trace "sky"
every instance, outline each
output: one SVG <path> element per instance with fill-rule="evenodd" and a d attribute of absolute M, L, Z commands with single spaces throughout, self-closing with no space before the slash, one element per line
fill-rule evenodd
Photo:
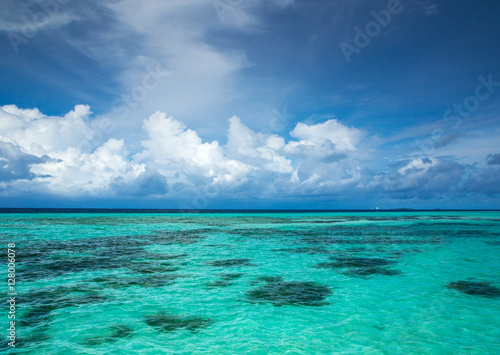
<path fill-rule="evenodd" d="M 185 209 L 379 209 L 404 208 L 427 209 L 500 209 L 500 5 L 497 1 L 429 0 L 119 0 L 5 0 L 0 3 L 0 207 L 174 208 Z"/>

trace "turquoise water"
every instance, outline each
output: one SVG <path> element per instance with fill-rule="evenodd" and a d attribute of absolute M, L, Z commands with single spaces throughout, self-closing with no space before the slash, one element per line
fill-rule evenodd
<path fill-rule="evenodd" d="M 318 354 L 498 354 L 500 347 L 500 212 L 425 212 L 381 213 L 184 214 L 0 214 L 0 236 L 4 250 L 4 272 L 7 277 L 7 243 L 16 243 L 16 349 L 10 349 L 5 339 L 0 346 L 5 353 L 41 354 Z M 7 336 L 8 304 L 4 307 L 2 328 Z"/>

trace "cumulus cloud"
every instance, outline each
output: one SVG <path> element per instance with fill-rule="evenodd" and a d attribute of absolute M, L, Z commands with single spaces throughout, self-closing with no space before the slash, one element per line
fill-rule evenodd
<path fill-rule="evenodd" d="M 149 139 L 142 142 L 145 150 L 134 157 L 135 159 L 149 161 L 164 175 L 174 180 L 184 179 L 188 176 L 199 176 L 212 179 L 212 183 L 240 183 L 253 168 L 239 161 L 225 157 L 224 153 L 218 142 L 204 143 L 195 131 L 186 128 L 183 124 L 162 112 L 157 112 L 144 121 L 144 130 L 149 134 Z"/>
<path fill-rule="evenodd" d="M 18 186 L 32 185 L 39 189 L 60 194 L 124 194 L 129 188 L 130 194 L 146 193 L 159 195 L 181 190 L 180 186 L 219 185 L 236 192 L 251 186 L 263 193 L 287 189 L 302 194 L 314 185 L 323 186 L 340 185 L 354 177 L 344 163 L 352 160 L 352 153 L 359 138 L 359 130 L 345 126 L 335 120 L 313 125 L 298 124 L 290 134 L 300 140 L 286 141 L 284 137 L 252 131 L 235 116 L 230 118 L 226 144 L 221 146 L 218 141 L 204 142 L 197 132 L 165 113 L 157 112 L 143 121 L 143 129 L 148 138 L 142 141 L 142 148 L 133 155 L 128 153 L 127 143 L 122 139 L 111 138 L 101 144 L 95 150 L 85 151 L 86 141 L 99 133 L 91 126 L 91 112 L 88 106 L 78 105 L 69 113 L 61 117 L 46 116 L 37 109 L 21 109 L 13 105 L 1 107 L 0 141 L 5 148 L 18 153 L 4 153 L 4 168 L 17 167 L 11 175 L 3 175 L 18 181 Z M 146 189 L 149 183 L 151 190 Z"/>
<path fill-rule="evenodd" d="M 442 161 L 433 157 L 427 157 L 425 158 L 414 158 L 401 167 L 396 171 L 375 175 L 372 180 L 367 186 L 367 190 L 371 192 L 387 192 L 396 194 L 404 192 L 410 196 L 416 197 L 420 196 L 423 192 L 430 196 L 434 196 L 437 194 L 442 194 L 456 189 L 464 174 L 464 167 L 457 163 L 452 161 Z"/>
<path fill-rule="evenodd" d="M 298 162 L 298 167 L 296 171 L 296 180 L 301 181 L 302 186 L 311 193 L 317 193 L 318 189 L 323 190 L 343 188 L 347 184 L 352 184 L 360 179 L 360 160 L 364 159 L 358 152 L 356 147 L 361 137 L 361 130 L 345 126 L 335 119 L 330 119 L 325 122 L 311 125 L 299 122 L 289 135 L 297 139 L 289 141 L 283 151 L 294 160 Z"/>
<path fill-rule="evenodd" d="M 118 178 L 126 182 L 131 182 L 140 175 L 145 172 L 145 165 L 129 162 L 126 158 L 126 154 L 123 140 L 110 139 L 90 154 L 82 153 L 75 148 L 71 147 L 64 151 L 56 154 L 51 154 L 56 160 L 32 166 L 31 171 L 38 175 L 47 176 L 38 180 L 50 191 L 65 194 L 74 194 L 78 195 L 84 193 L 95 194 L 105 192 L 109 193 L 111 183 Z"/>
<path fill-rule="evenodd" d="M 435 158 L 431 157 L 430 157 L 426 159 L 419 158 L 413 159 L 406 165 L 398 169 L 399 174 L 403 176 L 409 171 L 413 171 L 415 173 L 421 174 L 427 172 L 430 167 L 437 166 L 438 162 Z"/>
<path fill-rule="evenodd" d="M 95 194 L 99 192 L 108 191 L 111 182 L 118 177 L 129 181 L 139 176 L 145 169 L 144 165 L 131 162 L 127 159 L 127 154 L 123 140 L 111 139 L 105 142 L 92 152 L 85 152 L 81 149 L 97 132 L 90 126 L 89 119 L 91 112 L 88 106 L 78 105 L 63 117 L 47 116 L 43 114 L 37 109 L 21 109 L 13 105 L 7 105 L 0 108 L 0 141 L 2 145 L 2 159 L 5 163 L 4 168 L 12 170 L 17 178 L 14 186 L 20 188 L 32 188 L 65 195 L 79 195 L 87 193 Z"/>
<path fill-rule="evenodd" d="M 30 169 L 33 164 L 37 164 L 45 162 L 48 158 L 45 156 L 39 157 L 34 155 L 23 153 L 18 146 L 11 143 L 4 142 L 0 142 L 0 181 L 9 181 L 22 179 L 27 180 L 31 180 L 36 176 Z"/>
<path fill-rule="evenodd" d="M 205 142 L 199 134 L 165 112 L 156 112 L 143 121 L 143 130 L 146 137 L 130 154 L 131 143 L 122 138 L 109 138 L 93 149 L 85 149 L 88 138 L 98 133 L 92 126 L 91 110 L 88 106 L 79 105 L 62 117 L 46 116 L 37 109 L 21 109 L 13 105 L 0 107 L 0 187 L 3 192 L 28 191 L 66 196 L 179 197 L 188 194 L 200 195 L 200 191 L 211 191 L 211 197 L 222 196 L 226 198 L 242 197 L 272 198 L 276 196 L 318 196 L 360 194 L 383 194 L 397 198 L 420 197 L 424 195 L 430 198 L 449 193 L 471 193 L 498 194 L 498 169 L 481 169 L 475 165 L 462 165 L 453 160 L 433 156 L 419 157 L 403 160 L 399 166 L 387 166 L 385 172 L 368 169 L 373 152 L 366 153 L 361 144 L 366 134 L 354 127 L 344 126 L 337 118 L 314 124 L 298 123 L 290 133 L 291 140 L 279 135 L 253 131 L 235 116 L 228 119 L 227 141 L 223 145 L 216 140 Z M 489 165 L 495 165 L 497 155 L 489 155 Z"/>
<path fill-rule="evenodd" d="M 243 124 L 239 118 L 235 116 L 229 119 L 228 143 L 226 147 L 229 154 L 236 157 L 240 160 L 247 162 L 251 166 L 261 167 L 262 169 L 274 172 L 289 174 L 293 172 L 292 161 L 285 156 L 284 151 L 286 146 L 285 141 L 282 137 L 261 133 L 256 133 Z"/>
<path fill-rule="evenodd" d="M 360 131 L 355 128 L 350 128 L 343 125 L 335 119 L 331 119 L 323 123 L 312 125 L 308 125 L 304 123 L 298 123 L 293 131 L 289 132 L 291 136 L 300 139 L 299 144 L 309 144 L 322 145 L 326 143 L 334 144 L 336 151 L 346 151 L 355 150 L 355 146 L 358 142 L 360 137 Z"/>
<path fill-rule="evenodd" d="M 357 128 L 345 126 L 336 119 L 330 119 L 325 122 L 316 124 L 308 124 L 299 122 L 289 134 L 298 140 L 292 140 L 285 146 L 285 153 L 299 162 L 296 176 L 307 193 L 336 192 L 345 189 L 349 186 L 353 188 L 361 179 L 361 162 L 367 159 L 365 155 L 357 150 L 357 146 L 362 137 L 362 132 Z"/>
<path fill-rule="evenodd" d="M 91 114 L 90 107 L 85 105 L 78 105 L 63 117 L 52 117 L 44 115 L 37 109 L 21 109 L 14 105 L 5 105 L 0 110 L 0 140 L 11 143 L 22 148 L 25 153 L 32 154 L 39 156 L 53 152 L 60 152 L 65 150 L 70 147 L 78 148 L 83 143 L 96 134 L 95 130 L 91 128 L 88 122 L 89 115 Z"/>

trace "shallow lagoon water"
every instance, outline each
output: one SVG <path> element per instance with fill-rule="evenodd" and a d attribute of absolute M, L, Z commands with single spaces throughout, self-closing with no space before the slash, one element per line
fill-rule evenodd
<path fill-rule="evenodd" d="M 40 354 L 122 354 L 126 353 L 271 354 L 329 354 L 333 353 L 398 354 L 497 354 L 500 347 L 500 212 L 436 212 L 314 213 L 131 214 L 0 214 L 0 236 L 3 245 L 16 242 L 17 280 L 16 324 L 18 335 L 16 349 L 9 349 L 5 341 L 0 347 L 7 353 Z"/>

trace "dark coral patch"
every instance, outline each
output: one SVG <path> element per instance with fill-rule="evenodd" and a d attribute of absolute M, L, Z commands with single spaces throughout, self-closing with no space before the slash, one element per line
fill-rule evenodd
<path fill-rule="evenodd" d="M 374 275 L 394 276 L 397 275 L 401 274 L 401 271 L 399 270 L 390 269 L 381 267 L 365 267 L 361 268 L 351 268 L 343 273 L 349 276 L 362 277 L 364 277 Z"/>
<path fill-rule="evenodd" d="M 217 267 L 231 267 L 250 266 L 256 266 L 255 264 L 251 263 L 251 259 L 239 258 L 233 258 L 235 259 L 216 260 L 207 262 L 209 265 Z"/>
<path fill-rule="evenodd" d="M 396 263 L 394 261 L 381 258 L 356 257 L 355 257 L 339 257 L 333 259 L 339 267 L 366 267 L 385 266 Z"/>
<path fill-rule="evenodd" d="M 182 317 L 162 312 L 148 317 L 144 320 L 148 325 L 153 327 L 160 331 L 169 332 L 173 332 L 178 330 L 185 329 L 194 332 L 207 327 L 213 323 L 213 320 L 209 318 L 195 317 Z"/>
<path fill-rule="evenodd" d="M 284 252 L 302 254 L 308 254 L 312 255 L 317 254 L 332 254 L 332 252 L 321 246 L 314 246 L 310 247 L 291 248 L 275 249 L 271 250 L 274 252 Z"/>
<path fill-rule="evenodd" d="M 233 283 L 232 281 L 237 279 L 244 275 L 245 274 L 239 273 L 225 273 L 223 274 L 219 274 L 220 280 L 213 281 L 207 284 L 206 287 L 210 289 L 213 288 L 227 287 L 232 285 Z"/>
<path fill-rule="evenodd" d="M 109 337 L 112 340 L 118 339 L 131 337 L 133 334 L 133 329 L 130 327 L 126 325 L 116 325 L 111 328 L 112 332 Z"/>
<path fill-rule="evenodd" d="M 126 325 L 116 325 L 112 326 L 108 335 L 91 337 L 84 340 L 82 343 L 86 345 L 97 346 L 99 345 L 113 343 L 120 339 L 125 338 L 129 338 L 133 336 L 133 330 L 130 326 Z"/>
<path fill-rule="evenodd" d="M 48 323 L 52 318 L 52 312 L 60 307 L 49 305 L 40 305 L 32 308 L 27 312 L 23 314 L 21 319 L 19 323 L 22 326 L 33 326 L 37 325 L 41 323 Z"/>
<path fill-rule="evenodd" d="M 445 286 L 449 289 L 454 289 L 469 295 L 480 296 L 491 298 L 500 298 L 500 288 L 491 285 L 490 283 L 477 281 L 458 281 L 454 282 L 451 282 Z"/>
<path fill-rule="evenodd" d="M 279 276 L 262 276 L 258 277 L 250 283 L 252 284 L 250 285 L 255 285 L 261 283 L 267 282 L 268 283 L 272 283 L 281 282 L 283 281 L 283 277 Z"/>
<path fill-rule="evenodd" d="M 269 303 L 275 306 L 295 305 L 314 306 L 320 306 L 329 304 L 323 301 L 333 293 L 328 287 L 312 282 L 286 282 L 279 278 L 269 279 L 265 284 L 247 292 L 246 295 L 250 301 L 260 303 Z"/>
<path fill-rule="evenodd" d="M 187 254 L 170 254 L 172 255 L 167 254 L 155 253 L 157 252 L 153 253 L 147 253 L 144 257 L 144 259 L 151 260 L 162 260 L 181 259 L 185 258 L 189 255 Z"/>
<path fill-rule="evenodd" d="M 119 289 L 132 286 L 138 286 L 148 288 L 162 287 L 164 286 L 173 284 L 177 278 L 182 277 L 174 274 L 155 274 L 141 277 L 136 277 L 132 278 L 128 277 L 101 277 L 95 278 L 89 281 L 97 283 L 103 286 L 115 289 Z"/>
<path fill-rule="evenodd" d="M 216 280 L 218 281 L 213 281 L 208 283 L 206 286 L 208 289 L 217 288 L 228 287 L 232 285 L 232 282 L 224 280 Z"/>
<path fill-rule="evenodd" d="M 132 262 L 128 264 L 128 268 L 136 273 L 145 274 L 161 273 L 178 271 L 180 268 L 170 263 L 162 263 L 140 262 L 142 263 L 136 262 Z"/>
<path fill-rule="evenodd" d="M 20 326 L 31 326 L 42 323 L 48 323 L 52 318 L 52 311 L 70 307 L 77 307 L 86 304 L 107 302 L 112 300 L 108 297 L 100 294 L 90 289 L 63 287 L 47 287 L 27 293 L 23 298 L 22 302 L 30 308 L 21 316 Z"/>
<path fill-rule="evenodd" d="M 206 235 L 202 235 L 199 233 L 209 233 L 214 231 L 210 229 L 194 229 L 196 230 L 172 231 L 155 231 L 156 234 L 147 236 L 147 240 L 152 243 L 156 244 L 165 245 L 177 244 L 184 245 L 188 245 L 195 244 L 208 237 Z"/>
<path fill-rule="evenodd" d="M 343 268 L 347 268 L 344 274 L 357 277 L 365 277 L 373 275 L 377 275 L 394 276 L 402 273 L 398 270 L 396 270 L 385 268 L 384 266 L 395 264 L 395 261 L 379 258 L 357 257 L 338 257 L 333 259 L 335 262 L 326 262 L 315 265 L 316 268 L 331 268 L 336 269 Z"/>
<path fill-rule="evenodd" d="M 156 252 L 148 252 L 145 248 L 153 243 L 160 244 L 189 244 L 201 239 L 201 236 L 184 233 L 179 234 L 152 236 L 144 235 L 95 238 L 87 238 L 79 240 L 68 240 L 59 242 L 34 240 L 26 243 L 20 256 L 20 271 L 19 278 L 23 281 L 31 281 L 56 277 L 69 273 L 110 270 L 122 268 L 128 268 L 139 273 L 145 274 L 155 272 L 171 272 L 177 270 L 176 266 L 168 263 L 177 259 L 186 258 L 186 254 L 169 255 Z"/>
<path fill-rule="evenodd" d="M 218 275 L 224 280 L 232 280 L 240 278 L 245 274 L 242 273 L 227 273 L 223 274 Z"/>
<path fill-rule="evenodd" d="M 150 288 L 162 287 L 164 286 L 173 284 L 178 277 L 179 276 L 173 275 L 149 275 L 151 276 L 134 278 L 128 281 L 128 285 L 141 286 L 139 287 Z"/>
<path fill-rule="evenodd" d="M 19 281 L 32 281 L 57 277 L 70 273 L 110 270 L 124 268 L 128 268 L 139 273 L 147 274 L 153 272 L 171 272 L 176 270 L 175 266 L 167 263 L 180 259 L 186 258 L 188 254 L 165 254 L 158 252 L 150 252 L 145 249 L 153 244 L 162 245 L 180 244 L 185 245 L 196 243 L 207 237 L 198 233 L 206 230 L 197 229 L 186 231 L 160 231 L 156 234 L 148 235 L 140 235 L 108 236 L 65 240 L 61 241 L 45 240 L 34 240 L 23 242 L 23 247 L 19 255 Z"/>

